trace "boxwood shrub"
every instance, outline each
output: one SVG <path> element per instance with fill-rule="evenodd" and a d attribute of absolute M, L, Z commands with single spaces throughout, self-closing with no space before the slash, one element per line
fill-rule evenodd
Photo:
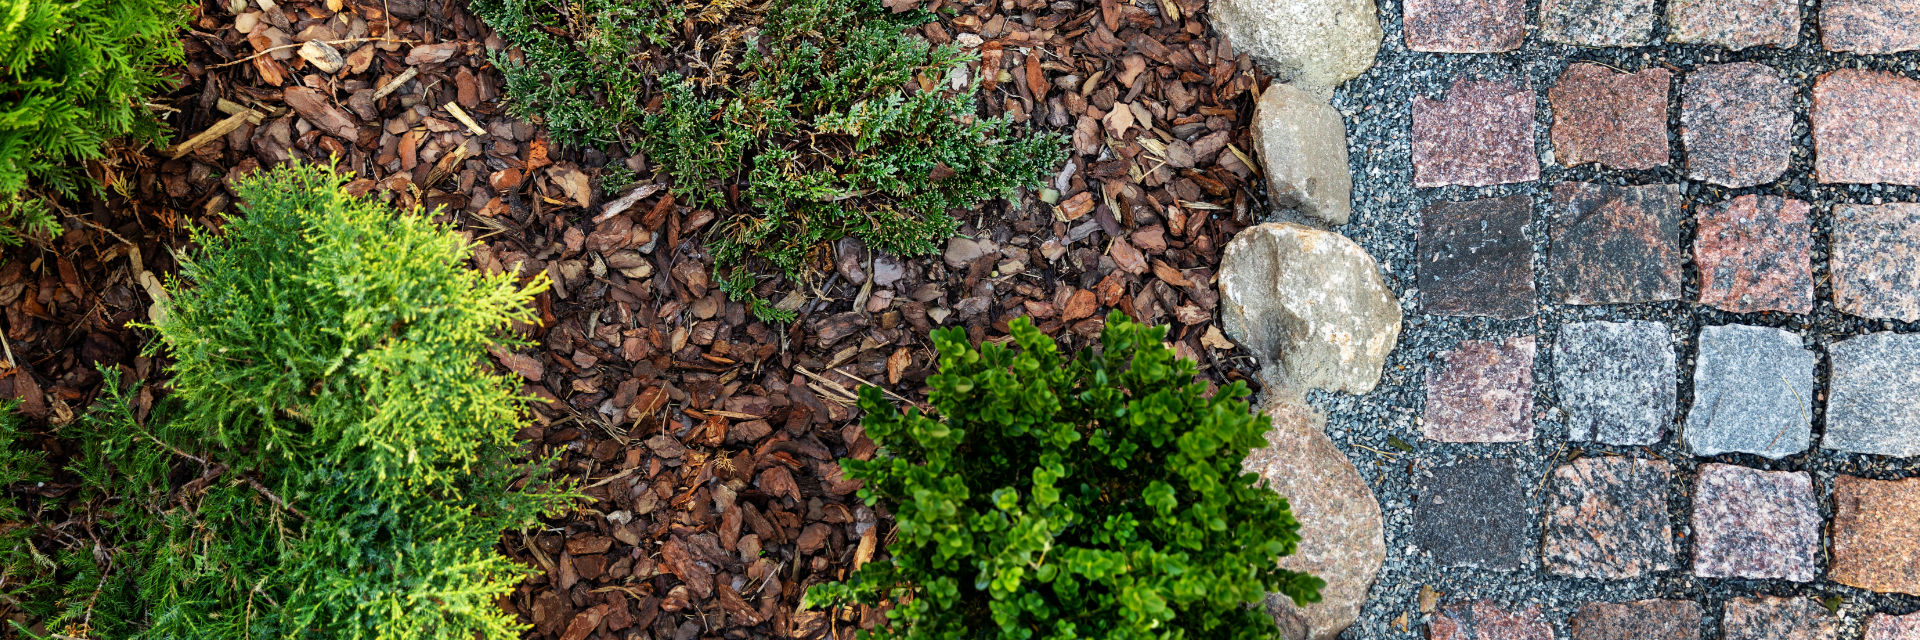
<path fill-rule="evenodd" d="M 1249 605 L 1276 591 L 1302 604 L 1317 601 L 1322 580 L 1277 567 L 1276 560 L 1297 550 L 1299 526 L 1284 498 L 1261 486 L 1240 465 L 1247 452 L 1265 444 L 1266 417 L 1248 410 L 1245 384 L 1237 382 L 1209 396 L 1192 361 L 1177 358 L 1162 342 L 1166 329 L 1135 324 L 1117 311 L 1109 316 L 1099 347 L 1070 358 L 1024 318 L 1012 323 L 1013 348 L 990 342 L 975 349 L 958 327 L 934 332 L 940 371 L 927 379 L 934 413 L 895 409 L 870 388 L 861 398 L 866 432 L 884 451 L 871 461 L 843 460 L 848 477 L 864 480 L 863 499 L 893 508 L 897 529 L 890 560 L 869 563 L 848 582 L 817 585 L 807 593 L 808 605 L 883 604 L 891 607 L 882 636 L 913 639 L 1016 638 L 1075 639 L 1268 638 L 1279 630 L 1265 613 Z"/>

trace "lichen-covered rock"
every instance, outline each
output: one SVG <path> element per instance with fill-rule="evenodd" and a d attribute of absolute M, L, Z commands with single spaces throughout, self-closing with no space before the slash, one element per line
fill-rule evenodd
<path fill-rule="evenodd" d="M 1243 464 L 1246 471 L 1260 476 L 1265 485 L 1287 498 L 1292 512 L 1301 525 L 1298 552 L 1280 559 L 1280 567 L 1313 574 L 1328 583 L 1321 590 L 1322 601 L 1299 608 L 1285 595 L 1269 595 L 1264 605 L 1287 640 L 1332 640 L 1355 622 L 1384 561 L 1385 549 L 1382 512 L 1375 494 L 1351 462 L 1325 434 L 1326 416 L 1302 402 L 1282 400 L 1266 407 L 1274 427 L 1266 434 L 1269 446 L 1250 452 Z"/>
<path fill-rule="evenodd" d="M 1247 347 L 1259 361 L 1267 389 L 1296 394 L 1312 389 L 1364 394 L 1376 387 L 1386 357 L 1398 341 L 1403 315 L 1395 297 L 1382 280 L 1376 261 L 1355 243 L 1339 234 L 1290 223 L 1269 223 L 1244 229 L 1226 248 L 1219 278 L 1224 329 L 1234 341 Z"/>
<path fill-rule="evenodd" d="M 1253 128 L 1254 145 L 1265 172 L 1269 196 L 1274 206 L 1291 209 L 1321 224 L 1335 226 L 1347 224 L 1351 211 L 1352 180 L 1349 171 L 1345 126 L 1340 113 L 1323 100 L 1295 86 L 1275 83 L 1261 97 L 1256 107 Z"/>
<path fill-rule="evenodd" d="M 1246 53 L 1270 68 L 1279 80 L 1331 88 L 1358 76 L 1373 66 L 1383 38 L 1375 0 L 1217 0 L 1209 8 L 1214 27 L 1225 36 L 1236 51 Z"/>

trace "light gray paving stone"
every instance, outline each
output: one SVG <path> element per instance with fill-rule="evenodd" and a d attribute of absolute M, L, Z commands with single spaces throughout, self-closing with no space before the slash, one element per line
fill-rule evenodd
<path fill-rule="evenodd" d="M 1605 322 L 1570 323 L 1562 326 L 1554 348 L 1554 377 L 1561 409 L 1567 413 L 1570 441 L 1596 441 L 1617 445 L 1653 445 L 1663 440 L 1676 411 L 1676 357 L 1666 325 L 1654 322 L 1632 321 L 1623 323 Z"/>
<path fill-rule="evenodd" d="M 1699 351 L 1694 377 L 1694 398 L 1684 430 L 1684 439 L 1695 456 L 1714 456 L 1732 452 L 1750 453 L 1778 459 L 1805 451 L 1810 445 L 1813 390 L 1817 357 L 1796 334 L 1779 329 L 1738 325 L 1703 327 L 1699 341 Z"/>
<path fill-rule="evenodd" d="M 1861 336 L 1834 343 L 1829 349 L 1832 373 L 1826 432 L 1822 442 L 1824 448 L 1848 452 L 1904 457 L 1920 455 L 1920 334 L 1899 334 L 1884 332 Z"/>

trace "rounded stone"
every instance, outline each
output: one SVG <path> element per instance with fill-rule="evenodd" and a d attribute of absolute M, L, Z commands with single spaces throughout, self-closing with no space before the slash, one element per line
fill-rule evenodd
<path fill-rule="evenodd" d="M 1245 471 L 1258 475 L 1266 486 L 1287 498 L 1294 517 L 1301 523 L 1298 551 L 1279 560 L 1280 567 L 1309 573 L 1327 582 L 1320 591 L 1321 601 L 1299 607 L 1284 595 L 1271 594 L 1263 607 L 1273 617 L 1286 640 L 1333 640 L 1356 621 L 1385 559 L 1384 522 L 1378 499 L 1357 469 L 1325 434 L 1326 416 L 1296 399 L 1274 402 L 1265 409 L 1274 422 L 1266 436 L 1269 446 L 1251 451 L 1243 463 Z"/>
<path fill-rule="evenodd" d="M 1279 80 L 1331 88 L 1356 77 L 1373 66 L 1384 36 L 1374 0 L 1219 0 L 1209 7 L 1214 27 L 1227 38 L 1235 51 L 1246 53 L 1271 69 Z"/>
<path fill-rule="evenodd" d="M 1219 278 L 1222 324 L 1228 335 L 1256 355 L 1268 390 L 1297 393 L 1312 389 L 1364 394 L 1377 386 L 1386 357 L 1397 343 L 1403 319 L 1399 304 L 1380 276 L 1379 264 L 1354 242 L 1339 234 L 1291 223 L 1268 223 L 1242 230 L 1225 249 Z"/>
<path fill-rule="evenodd" d="M 1253 128 L 1254 145 L 1266 175 L 1269 196 L 1274 207 L 1291 208 L 1306 218 L 1327 226 L 1345 225 L 1351 214 L 1352 179 L 1349 170 L 1346 130 L 1340 113 L 1321 99 L 1295 86 L 1275 83 L 1261 97 L 1255 109 Z"/>

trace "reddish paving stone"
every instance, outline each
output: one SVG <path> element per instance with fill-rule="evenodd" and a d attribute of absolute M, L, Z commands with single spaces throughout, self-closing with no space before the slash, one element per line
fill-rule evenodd
<path fill-rule="evenodd" d="M 1864 317 L 1911 321 L 1920 320 L 1920 204 L 1859 205 L 1841 204 L 1834 207 L 1831 265 L 1833 273 L 1833 293 L 1836 306 L 1843 312 Z"/>
<path fill-rule="evenodd" d="M 1627 579 L 1672 569 L 1675 555 L 1666 497 L 1672 473 L 1671 466 L 1662 461 L 1612 456 L 1580 459 L 1553 469 L 1541 553 L 1544 568 L 1550 573 L 1580 578 Z"/>
<path fill-rule="evenodd" d="M 1839 617 L 1809 598 L 1786 598 L 1761 596 L 1754 598 L 1732 598 L 1724 606 L 1722 627 L 1724 640 L 1838 640 Z"/>
<path fill-rule="evenodd" d="M 1698 225 L 1692 254 L 1702 276 L 1698 303 L 1737 313 L 1770 311 L 1804 314 L 1813 310 L 1814 285 L 1811 260 L 1813 233 L 1809 219 L 1810 205 L 1804 202 L 1775 196 L 1747 195 L 1701 210 L 1697 216 Z"/>
<path fill-rule="evenodd" d="M 1532 197 L 1522 195 L 1460 202 L 1439 202 L 1422 211 L 1417 279 L 1421 309 L 1428 314 L 1455 316 L 1483 316 L 1507 319 L 1524 318 L 1536 314 L 1535 285 L 1532 266 L 1533 245 L 1525 229 L 1531 219 Z"/>
<path fill-rule="evenodd" d="M 1768 45 L 1783 48 L 1792 48 L 1797 44 L 1800 25 L 1798 0 L 1669 0 L 1667 18 L 1670 29 L 1669 42 L 1688 44 L 1710 44 L 1737 50 L 1755 46 Z"/>
<path fill-rule="evenodd" d="M 1537 605 L 1528 605 L 1522 608 L 1510 609 L 1486 599 L 1469 603 L 1459 602 L 1442 605 L 1429 623 L 1428 640 L 1554 640 L 1554 631 L 1542 615 Z"/>
<path fill-rule="evenodd" d="M 1403 0 L 1404 30 L 1408 48 L 1415 51 L 1446 53 L 1496 53 L 1516 50 L 1524 43 L 1527 23 L 1524 0 Z"/>
<path fill-rule="evenodd" d="M 1686 150 L 1688 177 L 1730 187 L 1754 186 L 1778 180 L 1787 169 L 1792 151 L 1795 89 L 1781 72 L 1765 65 L 1743 62 L 1739 63 L 1704 65 L 1687 75 L 1682 88 L 1681 137 Z"/>
<path fill-rule="evenodd" d="M 1883 593 L 1901 593 L 1920 595 L 1920 528 L 1912 524 L 1920 521 L 1920 477 L 1897 481 L 1881 481 L 1841 475 L 1834 482 L 1835 514 L 1832 525 L 1832 566 L 1828 578 L 1837 583 Z"/>
<path fill-rule="evenodd" d="M 1635 73 L 1621 73 L 1597 64 L 1577 63 L 1568 67 L 1548 94 L 1554 117 L 1551 136 L 1556 157 L 1562 165 L 1571 167 L 1593 162 L 1620 169 L 1644 170 L 1669 164 L 1669 146 L 1666 124 L 1669 90 L 1672 74 L 1664 68 L 1654 67 Z"/>
<path fill-rule="evenodd" d="M 1811 121 L 1815 148 L 1815 174 L 1821 183 L 1885 183 L 1920 186 L 1920 82 L 1889 72 L 1842 69 L 1820 75 L 1813 89 Z"/>
<path fill-rule="evenodd" d="M 1644 600 L 1627 603 L 1598 603 L 1585 605 L 1576 612 L 1570 621 L 1571 640 L 1697 640 L 1701 637 L 1702 611 L 1699 605 L 1693 601 L 1673 600 Z"/>
<path fill-rule="evenodd" d="M 1536 339 L 1532 336 L 1517 336 L 1500 343 L 1488 341 L 1464 341 L 1454 350 L 1442 355 L 1443 364 L 1429 369 L 1426 379 L 1426 402 L 1422 427 L 1424 438 L 1444 442 L 1501 443 L 1527 441 L 1534 437 L 1532 414 L 1533 364 L 1536 352 Z"/>
<path fill-rule="evenodd" d="M 1437 565 L 1445 567 L 1467 567 L 1506 571 L 1518 570 L 1526 566 L 1532 545 L 1528 524 L 1533 518 L 1527 489 L 1529 481 L 1513 461 L 1504 459 L 1469 458 L 1432 468 L 1431 475 L 1420 482 L 1414 507 L 1413 542 L 1422 550 L 1430 554 Z"/>
<path fill-rule="evenodd" d="M 1821 518 L 1810 475 L 1803 472 L 1772 472 L 1725 464 L 1710 463 L 1701 466 L 1694 485 L 1692 521 L 1694 552 L 1693 573 L 1702 577 L 1784 579 L 1796 582 L 1810 582 L 1817 576 Z"/>
<path fill-rule="evenodd" d="M 1823 0 L 1820 21 L 1824 48 L 1828 50 L 1867 54 L 1882 54 L 1920 49 L 1920 3 L 1913 0 Z"/>
<path fill-rule="evenodd" d="M 1542 0 L 1540 10 L 1541 37 L 1549 42 L 1594 47 L 1631 47 L 1651 44 L 1655 15 L 1653 0 Z"/>
<path fill-rule="evenodd" d="M 1567 304 L 1593 305 L 1680 300 L 1682 284 L 1682 237 L 1683 199 L 1678 185 L 1617 186 L 1567 181 L 1553 188 L 1556 210 L 1551 220 L 1548 280 L 1556 297 Z"/>
<path fill-rule="evenodd" d="M 1441 102 L 1419 95 L 1413 102 L 1412 153 L 1416 187 L 1434 187 L 1450 185 L 1487 186 L 1538 180 L 1540 168 L 1534 145 L 1535 92 L 1520 82 L 1471 80 L 1458 77 Z"/>
<path fill-rule="evenodd" d="M 1920 613 L 1906 615 L 1874 614 L 1868 620 L 1863 640 L 1920 640 Z"/>

